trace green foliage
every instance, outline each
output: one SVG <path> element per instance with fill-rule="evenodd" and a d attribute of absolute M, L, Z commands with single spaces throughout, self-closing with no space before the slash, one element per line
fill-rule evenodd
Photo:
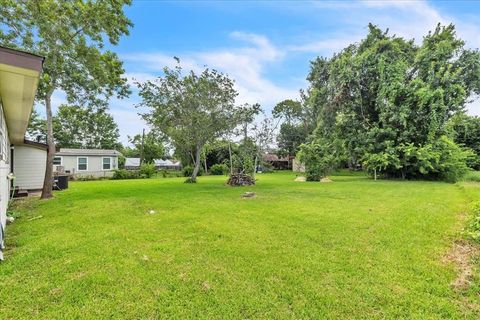
<path fill-rule="evenodd" d="M 338 157 L 336 154 L 335 147 L 330 143 L 326 141 L 322 141 L 321 139 L 316 139 L 309 143 L 301 145 L 298 155 L 300 161 L 305 164 L 305 172 L 307 181 L 319 181 L 323 178 L 328 176 L 335 168 L 338 163 Z"/>
<path fill-rule="evenodd" d="M 286 122 L 281 124 L 279 133 L 277 137 L 278 153 L 279 156 L 291 156 L 295 155 L 298 151 L 301 144 L 306 142 L 306 133 L 302 125 L 292 124 Z"/>
<path fill-rule="evenodd" d="M 104 149 L 117 149 L 119 145 L 118 141 L 119 135 L 119 129 L 111 114 L 107 113 L 105 109 L 99 109 L 90 107 L 84 108 L 77 106 L 61 105 L 53 118 L 54 136 L 57 147 L 66 148 L 81 148 Z"/>
<path fill-rule="evenodd" d="M 466 49 L 462 40 L 456 37 L 454 26 L 438 27 L 424 38 L 421 45 L 384 32 L 369 24 L 369 32 L 365 39 L 344 49 L 330 59 L 320 58 L 313 62 L 309 78 L 311 85 L 308 95 L 319 115 L 316 136 L 332 142 L 338 148 L 337 152 L 353 167 L 360 163 L 369 170 L 376 171 L 381 170 L 385 177 L 415 178 L 419 177 L 455 180 L 465 171 L 463 163 L 472 158 L 453 142 L 442 137 L 449 134 L 448 122 L 452 115 L 461 112 L 471 96 L 480 92 L 480 52 Z"/>
<path fill-rule="evenodd" d="M 188 177 L 192 176 L 192 175 L 194 168 L 195 167 L 190 166 L 186 166 L 182 168 L 182 173 L 184 177 Z M 204 173 L 203 167 L 202 169 L 201 166 L 197 175 L 200 176 L 202 176 Z"/>
<path fill-rule="evenodd" d="M 470 116 L 463 113 L 459 113 L 453 117 L 449 122 L 449 126 L 452 132 L 453 137 L 455 142 L 463 146 L 471 149 L 476 155 L 470 159 L 469 158 L 468 166 L 476 170 L 480 169 L 480 117 L 474 116 Z"/>
<path fill-rule="evenodd" d="M 165 138 L 160 134 L 154 131 L 151 131 L 145 134 L 143 145 L 143 161 L 147 163 L 151 163 L 156 159 L 161 159 L 165 158 L 166 153 L 165 142 Z M 138 134 L 132 137 L 128 137 L 129 141 L 133 146 L 133 148 L 127 147 L 122 152 L 125 156 L 130 157 L 136 157 L 140 158 L 142 153 L 142 134 Z"/>
<path fill-rule="evenodd" d="M 480 182 L 480 172 L 478 171 L 469 171 L 464 177 L 464 181 L 476 182 Z"/>
<path fill-rule="evenodd" d="M 137 107 L 145 107 L 150 111 L 141 115 L 143 119 L 156 130 L 169 138 L 173 144 L 184 156 L 190 155 L 193 161 L 194 167 L 199 168 L 203 149 L 206 143 L 211 142 L 230 132 L 242 121 L 242 108 L 235 106 L 235 98 L 238 94 L 234 87 L 234 82 L 227 76 L 217 71 L 206 68 L 199 75 L 192 71 L 184 75 L 179 64 L 175 69 L 164 68 L 164 75 L 155 80 L 137 84 L 142 101 Z M 192 180 L 196 178 L 194 169 L 192 173 Z"/>
<path fill-rule="evenodd" d="M 225 164 L 216 164 L 212 166 L 209 171 L 211 175 L 227 175 L 229 172 L 229 167 Z"/>
<path fill-rule="evenodd" d="M 156 173 L 157 171 L 155 165 L 152 163 L 143 163 L 140 167 L 140 176 L 143 178 L 149 178 L 153 177 Z"/>
<path fill-rule="evenodd" d="M 230 159 L 230 152 L 229 148 L 231 148 L 232 154 L 238 154 L 238 144 L 224 140 L 216 140 L 216 141 L 209 143 L 205 146 L 205 154 L 207 165 L 210 169 L 214 164 L 225 164 L 229 165 Z"/>
<path fill-rule="evenodd" d="M 138 170 L 132 170 L 120 169 L 116 169 L 113 174 L 112 179 L 117 180 L 133 179 L 137 179 L 141 178 L 140 173 Z"/>
<path fill-rule="evenodd" d="M 480 202 L 474 202 L 472 206 L 470 212 L 471 210 L 471 215 L 466 232 L 467 237 L 475 241 L 480 243 Z"/>

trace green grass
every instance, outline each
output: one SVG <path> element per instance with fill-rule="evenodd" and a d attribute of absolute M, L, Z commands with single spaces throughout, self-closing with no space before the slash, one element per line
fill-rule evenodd
<path fill-rule="evenodd" d="M 478 285 L 458 293 L 450 285 L 457 275 L 453 264 L 445 263 L 442 258 L 452 245 L 464 223 L 462 213 L 479 189 L 472 182 L 468 186 L 431 182 L 373 181 L 363 176 L 333 176 L 334 183 L 310 183 L 294 182 L 295 173 L 260 174 L 257 186 L 245 188 L 224 187 L 225 176 L 201 177 L 198 184 L 185 184 L 182 178 L 140 180 L 73 182 L 68 190 L 56 193 L 55 199 L 46 201 L 35 200 L 20 203 L 17 212 L 21 217 L 7 229 L 7 260 L 0 265 L 0 319 L 139 318 L 143 319 L 172 318 L 238 319 L 243 318 L 392 318 L 425 319 L 478 318 Z M 241 199 L 244 191 L 256 191 L 257 198 Z"/>

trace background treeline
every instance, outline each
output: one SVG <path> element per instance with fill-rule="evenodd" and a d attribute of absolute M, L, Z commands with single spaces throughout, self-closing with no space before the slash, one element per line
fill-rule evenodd
<path fill-rule="evenodd" d="M 456 36 L 454 26 L 439 26 L 424 37 L 420 45 L 369 25 L 369 32 L 365 39 L 349 46 L 331 58 L 317 58 L 312 64 L 308 79 L 310 83 L 305 100 L 318 115 L 316 128 L 306 143 L 301 146 L 299 156 L 306 163 L 308 180 L 317 180 L 337 166 L 347 164 L 352 168 L 362 167 L 376 176 L 380 174 L 385 177 L 442 179 L 455 181 L 468 170 L 468 166 L 479 168 L 479 134 L 479 119 L 463 114 L 469 99 L 480 92 L 480 55 L 478 51 L 466 49 L 463 41 Z"/>

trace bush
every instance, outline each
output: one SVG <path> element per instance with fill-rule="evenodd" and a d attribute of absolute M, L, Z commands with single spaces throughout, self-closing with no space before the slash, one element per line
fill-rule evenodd
<path fill-rule="evenodd" d="M 480 171 L 471 171 L 467 173 L 464 178 L 465 181 L 476 182 L 480 182 Z"/>
<path fill-rule="evenodd" d="M 140 176 L 143 178 L 150 178 L 156 174 L 156 168 L 154 164 L 144 163 L 146 164 L 142 164 L 140 168 Z"/>
<path fill-rule="evenodd" d="M 305 164 L 306 181 L 319 181 L 331 173 L 337 165 L 338 159 L 335 148 L 329 143 L 320 139 L 317 139 L 307 144 L 302 144 L 300 147 L 300 151 L 298 154 L 300 161 Z"/>
<path fill-rule="evenodd" d="M 139 171 L 134 170 L 118 169 L 116 171 L 115 169 L 112 178 L 112 179 L 117 180 L 132 179 L 136 179 L 140 178 L 140 174 Z"/>
<path fill-rule="evenodd" d="M 257 172 L 267 173 L 271 173 L 274 172 L 274 168 L 273 165 L 267 162 L 263 163 L 257 167 Z"/>
<path fill-rule="evenodd" d="M 472 214 L 471 219 L 470 219 L 466 233 L 469 238 L 477 242 L 480 242 L 480 202 L 475 202 L 473 205 L 471 210 Z"/>
<path fill-rule="evenodd" d="M 229 169 L 227 165 L 225 164 L 214 164 L 210 169 L 210 174 L 213 175 L 227 175 L 229 171 Z"/>
<path fill-rule="evenodd" d="M 184 177 L 190 177 L 193 173 L 193 167 L 191 166 L 188 166 L 184 167 L 182 172 Z M 201 166 L 200 169 L 198 173 L 198 176 L 202 176 L 203 172 L 203 170 Z"/>

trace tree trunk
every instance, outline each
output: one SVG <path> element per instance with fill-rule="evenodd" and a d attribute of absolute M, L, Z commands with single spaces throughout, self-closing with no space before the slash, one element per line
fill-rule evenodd
<path fill-rule="evenodd" d="M 234 174 L 233 173 L 233 161 L 232 156 L 231 143 L 229 140 L 229 152 L 230 168 L 230 175 Z"/>
<path fill-rule="evenodd" d="M 258 155 L 255 155 L 254 164 L 253 179 L 255 182 L 257 168 L 258 162 Z"/>
<path fill-rule="evenodd" d="M 41 199 L 48 199 L 53 197 L 52 191 L 53 187 L 53 160 L 55 152 L 55 144 L 53 134 L 53 124 L 51 103 L 51 99 L 52 91 L 46 95 L 45 100 L 46 111 L 47 121 L 47 143 L 48 147 L 47 150 L 47 154 L 45 174 L 42 192 Z"/>
<path fill-rule="evenodd" d="M 375 167 L 374 172 L 374 179 L 376 182 L 377 178 L 377 172 Z"/>
<path fill-rule="evenodd" d="M 192 182 L 195 181 L 196 181 L 197 176 L 200 169 L 201 155 L 201 147 L 197 145 L 196 149 L 195 156 L 194 170 L 193 170 L 191 178 L 190 178 Z"/>
<path fill-rule="evenodd" d="M 205 175 L 209 174 L 208 173 L 207 160 L 207 156 L 205 151 L 204 153 L 204 167 Z"/>

